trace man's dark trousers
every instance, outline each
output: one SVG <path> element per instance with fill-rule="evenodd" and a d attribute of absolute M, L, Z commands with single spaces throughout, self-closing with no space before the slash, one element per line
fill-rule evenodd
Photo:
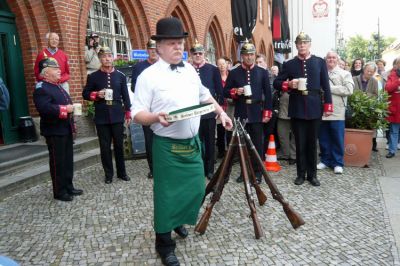
<path fill-rule="evenodd" d="M 316 119 L 308 120 L 291 118 L 291 124 L 294 136 L 295 136 L 296 150 L 297 177 L 304 178 L 306 173 L 309 180 L 317 176 L 316 170 L 317 160 L 317 141 L 321 119 Z"/>
<path fill-rule="evenodd" d="M 48 147 L 49 153 L 49 159 L 50 171 L 52 180 L 53 190 L 54 197 L 58 197 L 66 194 L 68 191 L 73 189 L 72 178 L 73 180 L 73 141 L 72 134 L 61 136 L 46 136 L 46 143 Z"/>
<path fill-rule="evenodd" d="M 113 141 L 115 162 L 116 160 L 117 176 L 122 177 L 126 176 L 125 163 L 124 159 L 123 146 L 123 123 L 116 123 L 114 124 L 96 125 L 96 127 L 100 145 L 101 159 L 106 178 L 113 178 L 113 169 L 111 147 L 111 141 Z"/>
<path fill-rule="evenodd" d="M 146 155 L 150 173 L 153 173 L 152 164 L 152 146 L 153 132 L 150 127 L 151 126 L 142 126 L 144 133 L 145 141 Z"/>
<path fill-rule="evenodd" d="M 203 145 L 204 149 L 202 152 L 202 156 L 204 164 L 204 168 L 205 174 L 206 176 L 211 175 L 214 173 L 215 150 L 215 139 L 216 119 L 214 118 L 210 118 L 208 119 L 201 119 L 200 123 L 199 134 L 200 139 Z"/>

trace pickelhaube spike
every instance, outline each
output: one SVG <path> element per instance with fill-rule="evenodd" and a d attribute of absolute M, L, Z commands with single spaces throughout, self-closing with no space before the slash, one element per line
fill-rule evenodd
<path fill-rule="evenodd" d="M 199 43 L 197 39 L 195 39 L 195 42 L 193 46 L 191 47 L 190 52 L 193 53 L 197 52 L 204 53 L 205 50 L 203 45 Z"/>
<path fill-rule="evenodd" d="M 241 48 L 240 53 L 243 54 L 251 54 L 256 53 L 256 50 L 254 44 L 250 43 L 248 39 L 246 38 L 245 42 L 244 43 Z"/>
<path fill-rule="evenodd" d="M 297 35 L 297 36 L 295 40 L 296 45 L 299 42 L 311 42 L 311 39 L 309 35 L 302 31 Z"/>

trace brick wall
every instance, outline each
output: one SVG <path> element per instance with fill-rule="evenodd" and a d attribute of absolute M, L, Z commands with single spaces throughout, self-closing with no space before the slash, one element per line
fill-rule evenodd
<path fill-rule="evenodd" d="M 38 116 L 32 101 L 32 92 L 35 83 L 33 71 L 33 66 L 37 53 L 47 46 L 45 39 L 46 33 L 50 31 L 58 32 L 60 38 L 60 48 L 66 52 L 69 57 L 71 75 L 70 84 L 70 93 L 74 102 L 82 101 L 81 92 L 86 80 L 86 71 L 84 59 L 84 50 L 88 12 L 94 0 L 48 0 L 44 1 L 32 0 L 7 0 L 11 9 L 16 16 L 16 21 L 22 50 L 29 108 L 31 115 Z M 218 50 L 217 55 L 226 55 L 230 56 L 235 53 L 233 49 L 231 13 L 230 6 L 230 0 L 115 0 L 123 16 L 128 29 L 132 44 L 134 49 L 144 49 L 148 38 L 155 33 L 156 21 L 161 18 L 172 14 L 177 15 L 183 20 L 186 29 L 190 32 L 187 48 L 193 43 L 195 38 L 204 45 L 207 34 L 211 27 L 215 35 Z M 254 41 L 258 51 L 265 49 L 268 59 L 268 64 L 272 64 L 272 58 L 271 33 L 268 27 L 268 16 L 267 9 L 269 0 L 262 0 L 263 8 L 263 21 L 258 20 L 254 34 Z"/>

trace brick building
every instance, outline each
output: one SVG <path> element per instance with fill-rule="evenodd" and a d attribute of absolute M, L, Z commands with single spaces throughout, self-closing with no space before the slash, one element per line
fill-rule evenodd
<path fill-rule="evenodd" d="M 2 131 L 1 138 L 6 144 L 18 141 L 18 125 L 19 117 L 28 115 L 37 116 L 32 99 L 32 94 L 35 84 L 33 69 L 34 62 L 38 52 L 47 46 L 45 36 L 48 31 L 58 32 L 60 39 L 60 48 L 66 52 L 69 57 L 71 76 L 69 82 L 71 96 L 74 102 L 82 101 L 81 92 L 86 80 L 86 70 L 84 58 L 84 51 L 87 33 L 96 32 L 117 52 L 128 58 L 130 49 L 145 49 L 145 45 L 148 39 L 155 31 L 155 26 L 158 19 L 168 16 L 175 16 L 181 19 L 189 36 L 186 46 L 186 50 L 197 40 L 205 45 L 214 58 L 226 55 L 236 60 L 236 45 L 233 38 L 230 0 L 79 0 L 48 0 L 44 1 L 34 0 L 0 0 L 0 75 L 6 82 L 12 96 L 10 111 L 0 113 Z M 258 10 L 258 17 L 253 39 L 258 52 L 267 55 L 269 65 L 273 64 L 273 48 L 271 42 L 270 17 L 269 17 L 272 0 L 260 0 Z M 114 27 L 113 33 L 106 31 Z"/>

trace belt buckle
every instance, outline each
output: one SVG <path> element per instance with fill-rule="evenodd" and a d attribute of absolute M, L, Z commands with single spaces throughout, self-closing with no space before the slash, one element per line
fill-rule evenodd
<path fill-rule="evenodd" d="M 300 93 L 304 96 L 307 96 L 308 94 L 308 90 L 305 90 Z"/>
<path fill-rule="evenodd" d="M 250 99 L 246 99 L 245 102 L 247 104 L 252 104 L 252 100 Z"/>

